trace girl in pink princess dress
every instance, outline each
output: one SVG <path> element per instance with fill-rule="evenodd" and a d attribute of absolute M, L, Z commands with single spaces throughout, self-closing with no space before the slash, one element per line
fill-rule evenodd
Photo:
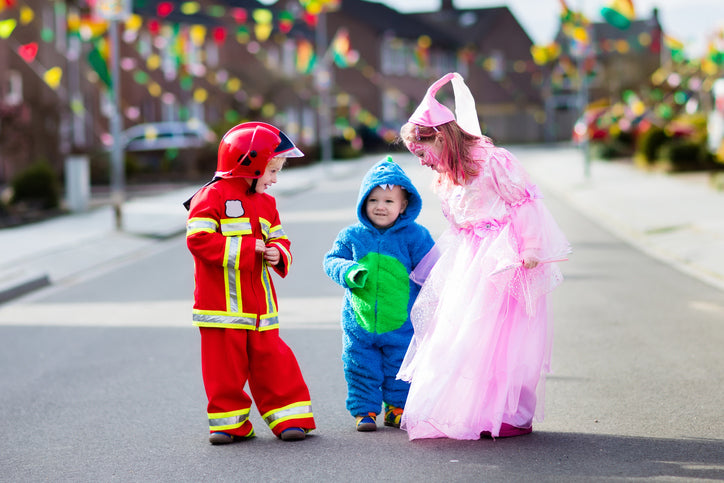
<path fill-rule="evenodd" d="M 410 277 L 422 286 L 411 315 L 415 333 L 397 377 L 412 383 L 401 422 L 410 439 L 431 438 L 478 439 L 483 436 L 506 437 L 531 433 L 533 419 L 543 419 L 544 375 L 549 371 L 552 339 L 547 296 L 563 279 L 555 262 L 565 260 L 571 250 L 569 244 L 519 162 L 508 151 L 497 147 L 481 133 L 472 97 L 460 74 L 450 73 L 431 86 L 421 104 L 400 131 L 407 148 L 436 173 L 436 188 L 449 226 L 426 257 L 418 265 Z M 435 99 L 435 94 L 446 82 L 451 82 L 454 90 L 457 117 Z"/>

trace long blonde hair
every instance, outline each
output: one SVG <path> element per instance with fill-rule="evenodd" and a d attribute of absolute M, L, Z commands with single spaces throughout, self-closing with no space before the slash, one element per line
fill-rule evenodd
<path fill-rule="evenodd" d="M 442 148 L 440 163 L 447 178 L 456 185 L 464 185 L 479 174 L 478 160 L 473 159 L 472 152 L 480 138 L 469 134 L 460 128 L 454 120 L 450 122 L 433 127 L 423 126 L 408 122 L 400 129 L 400 138 L 407 145 L 414 142 L 434 143 L 438 133 L 441 134 Z"/>

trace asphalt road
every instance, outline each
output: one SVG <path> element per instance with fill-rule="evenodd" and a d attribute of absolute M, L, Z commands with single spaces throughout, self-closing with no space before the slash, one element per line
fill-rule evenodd
<path fill-rule="evenodd" d="M 257 437 L 250 441 L 222 447 L 209 446 L 197 331 L 190 323 L 192 261 L 182 237 L 161 241 L 150 251 L 121 265 L 90 273 L 19 300 L 4 309 L 14 319 L 0 326 L 0 447 L 0 481 L 515 481 L 724 480 L 724 326 L 724 293 L 681 273 L 630 247 L 549 195 L 546 200 L 575 248 L 572 258 L 562 266 L 567 281 L 552 295 L 555 329 L 553 372 L 547 383 L 546 418 L 530 436 L 492 441 L 427 440 L 408 442 L 405 432 L 381 426 L 376 433 L 358 433 L 344 407 L 345 387 L 340 360 L 341 336 L 338 320 L 342 291 L 322 273 L 322 258 L 339 229 L 352 221 L 360 176 L 321 180 L 313 190 L 279 198 L 282 221 L 293 243 L 294 265 L 288 279 L 275 280 L 280 297 L 282 336 L 295 351 L 310 388 L 318 429 L 303 442 L 285 443 L 275 438 L 252 410 Z M 427 187 L 431 175 L 415 165 L 404 165 L 426 198 L 421 219 L 437 235 L 444 226 L 436 200 Z"/>

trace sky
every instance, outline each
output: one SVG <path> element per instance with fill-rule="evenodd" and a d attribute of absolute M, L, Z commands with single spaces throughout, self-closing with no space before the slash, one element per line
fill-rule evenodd
<path fill-rule="evenodd" d="M 683 42 L 686 46 L 686 52 L 693 57 L 704 55 L 708 37 L 724 26 L 724 0 L 633 0 L 637 20 L 650 18 L 653 8 L 659 7 L 659 18 L 665 33 Z M 458 8 L 480 8 L 507 5 L 531 38 L 537 44 L 546 44 L 552 41 L 559 27 L 560 0 L 453 0 L 453 4 Z M 402 12 L 412 12 L 433 11 L 439 9 L 440 0 L 384 0 L 380 2 Z M 603 21 L 600 12 L 601 8 L 609 5 L 612 0 L 565 0 L 571 10 L 582 11 L 591 20 L 596 22 Z"/>

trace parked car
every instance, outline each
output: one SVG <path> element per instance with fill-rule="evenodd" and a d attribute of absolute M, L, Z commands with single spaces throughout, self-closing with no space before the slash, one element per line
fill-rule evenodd
<path fill-rule="evenodd" d="M 172 121 L 140 124 L 130 127 L 122 133 L 124 149 L 127 152 L 163 151 L 169 149 L 202 148 L 209 144 L 215 143 L 217 138 L 215 134 L 205 123 L 195 120 L 189 121 Z"/>
<path fill-rule="evenodd" d="M 215 166 L 215 159 L 217 136 L 204 122 L 191 120 L 187 122 L 177 121 L 138 124 L 129 128 L 122 133 L 123 147 L 126 154 L 128 176 L 138 180 L 177 179 L 193 179 L 203 172 L 207 172 Z"/>

